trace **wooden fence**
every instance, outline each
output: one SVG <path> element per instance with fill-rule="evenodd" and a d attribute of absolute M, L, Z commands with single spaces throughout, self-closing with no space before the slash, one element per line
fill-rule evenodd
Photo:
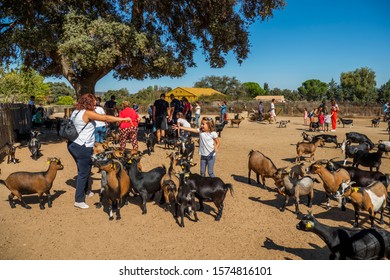
<path fill-rule="evenodd" d="M 30 111 L 26 104 L 0 104 L 0 148 L 3 148 L 6 142 L 13 143 L 15 139 L 14 129 L 19 129 L 19 132 L 22 133 L 29 132 L 31 129 L 31 119 L 32 119 Z"/>

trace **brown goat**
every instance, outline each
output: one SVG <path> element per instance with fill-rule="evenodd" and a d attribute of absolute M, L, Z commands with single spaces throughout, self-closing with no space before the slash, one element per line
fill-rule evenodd
<path fill-rule="evenodd" d="M 266 184 L 266 178 L 273 178 L 277 186 L 281 186 L 281 182 L 275 180 L 275 174 L 277 170 L 276 166 L 275 165 L 270 158 L 266 157 L 265 155 L 258 151 L 251 150 L 249 153 L 248 168 L 248 184 L 251 184 L 251 178 L 250 178 L 252 169 L 256 174 L 256 179 L 258 184 L 260 184 L 259 177 L 260 175 L 262 180 L 262 185 L 264 189 L 267 189 Z"/>
<path fill-rule="evenodd" d="M 314 154 L 318 146 L 324 146 L 324 140 L 322 139 L 317 139 L 314 143 L 310 143 L 302 142 L 297 143 L 296 148 L 297 154 L 296 159 L 296 163 L 301 161 L 300 160 L 300 159 L 303 154 L 310 154 L 311 156 L 311 160 L 314 161 Z"/>
<path fill-rule="evenodd" d="M 12 192 L 8 197 L 11 208 L 16 208 L 15 203 L 13 199 L 15 195 L 20 201 L 23 207 L 27 209 L 32 209 L 27 203 L 23 201 L 22 194 L 32 194 L 37 193 L 38 195 L 40 205 L 40 209 L 45 209 L 43 201 L 43 194 L 45 193 L 48 198 L 48 208 L 52 207 L 52 203 L 50 191 L 58 170 L 62 170 L 64 168 L 59 159 L 54 157 L 48 159 L 49 167 L 46 172 L 15 172 L 9 175 L 6 180 L 0 180 L 0 183 L 4 184 Z"/>
<path fill-rule="evenodd" d="M 127 198 L 130 188 L 130 179 L 125 169 L 119 161 L 114 159 L 110 159 L 107 163 L 103 164 L 98 164 L 99 169 L 107 172 L 107 185 L 104 193 L 108 200 L 110 204 L 109 209 L 109 220 L 113 220 L 113 211 L 116 211 L 116 218 L 117 220 L 121 219 L 120 210 L 123 200 L 126 205 L 127 203 Z M 100 208 L 102 201 L 102 195 L 97 208 Z"/>
<path fill-rule="evenodd" d="M 340 185 L 343 181 L 350 180 L 350 175 L 345 169 L 341 168 L 336 171 L 332 173 L 325 168 L 321 163 L 321 161 L 317 161 L 308 167 L 307 171 L 319 175 L 323 182 L 323 186 L 326 193 L 327 200 L 327 204 L 326 206 L 328 210 L 330 207 L 330 196 L 336 193 Z M 345 206 L 339 198 L 338 201 L 338 206 L 344 210 Z"/>
<path fill-rule="evenodd" d="M 381 182 L 377 181 L 372 183 L 368 186 L 363 188 L 355 187 L 351 187 L 356 183 L 349 180 L 348 181 L 342 182 L 336 194 L 338 196 L 349 197 L 353 206 L 355 210 L 355 216 L 354 227 L 358 227 L 359 211 L 362 210 L 368 211 L 370 218 L 372 228 L 374 225 L 374 220 L 376 212 L 380 212 L 381 215 L 380 220 L 380 224 L 383 224 L 383 212 L 386 207 L 387 190 L 385 186 Z"/>
<path fill-rule="evenodd" d="M 7 156 L 7 164 L 9 164 L 11 162 L 16 163 L 18 162 L 16 158 L 15 159 L 16 147 L 14 145 L 7 142 L 4 147 L 4 152 Z"/>

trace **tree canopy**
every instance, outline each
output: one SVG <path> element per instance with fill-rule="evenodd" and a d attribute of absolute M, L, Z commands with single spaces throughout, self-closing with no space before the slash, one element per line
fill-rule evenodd
<path fill-rule="evenodd" d="M 359 100 L 364 102 L 368 102 L 376 100 L 377 96 L 375 76 L 375 72 L 368 68 L 364 67 L 350 72 L 341 73 L 340 81 L 341 83 L 341 87 L 348 100 L 355 101 Z"/>
<path fill-rule="evenodd" d="M 320 100 L 324 98 L 327 91 L 327 89 L 328 85 L 325 83 L 317 79 L 312 79 L 306 81 L 302 83 L 302 86 L 298 88 L 298 90 L 303 99 L 311 101 Z"/>
<path fill-rule="evenodd" d="M 84 1 L 62 0 L 24 1 L 22 5 L 17 5 L 14 0 L 2 0 L 0 6 L 0 59 L 5 63 L 18 63 L 34 69 L 44 76 L 65 77 L 74 88 L 77 96 L 87 92 L 94 92 L 95 83 L 111 71 L 117 79 L 133 79 L 158 78 L 164 76 L 179 77 L 185 74 L 187 68 L 196 66 L 194 59 L 194 52 L 200 49 L 211 67 L 223 67 L 226 62 L 225 56 L 232 51 L 239 63 L 246 59 L 250 49 L 249 36 L 249 27 L 253 22 L 266 20 L 273 16 L 273 10 L 284 8 L 285 0 L 231 0 L 209 1 L 204 0 L 182 1 L 106 0 Z"/>

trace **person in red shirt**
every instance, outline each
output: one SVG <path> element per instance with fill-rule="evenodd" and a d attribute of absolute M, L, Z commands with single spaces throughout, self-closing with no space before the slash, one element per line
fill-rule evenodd
<path fill-rule="evenodd" d="M 130 139 L 133 149 L 138 150 L 138 143 L 137 139 L 138 129 L 138 124 L 140 119 L 138 115 L 134 109 L 130 106 L 130 102 L 126 101 L 123 101 L 122 104 L 123 108 L 119 113 L 119 117 L 124 118 L 128 117 L 132 120 L 129 122 L 122 122 L 119 127 L 120 147 L 125 150 L 127 140 Z"/>

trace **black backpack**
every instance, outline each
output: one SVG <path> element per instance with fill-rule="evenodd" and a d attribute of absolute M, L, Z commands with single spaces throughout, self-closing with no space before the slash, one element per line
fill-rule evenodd
<path fill-rule="evenodd" d="M 75 141 L 78 137 L 79 135 L 72 119 L 66 119 L 64 120 L 63 120 L 60 126 L 59 135 L 60 137 L 65 139 L 71 142 Z M 80 134 L 87 125 L 89 123 L 86 123 L 82 129 L 80 130 Z M 77 112 L 74 118 L 76 118 L 77 114 L 81 111 Z"/>

